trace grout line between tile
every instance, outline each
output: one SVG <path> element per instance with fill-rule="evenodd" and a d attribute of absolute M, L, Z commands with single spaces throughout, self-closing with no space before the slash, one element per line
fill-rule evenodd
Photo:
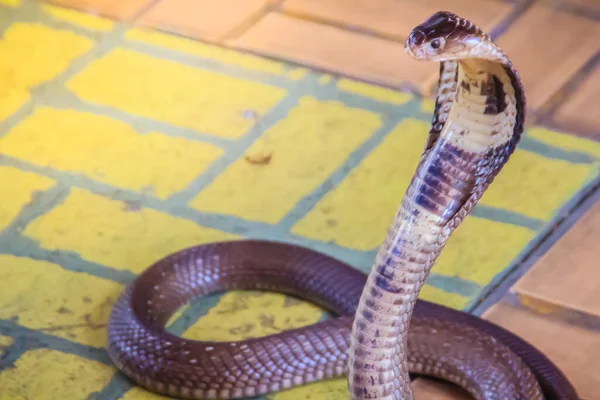
<path fill-rule="evenodd" d="M 538 139 L 532 137 L 527 134 L 526 130 L 522 137 L 517 149 L 530 152 L 544 157 L 549 159 L 566 161 L 573 164 L 594 164 L 598 162 L 598 159 L 591 154 L 575 150 L 568 150 L 553 146 Z"/>
<path fill-rule="evenodd" d="M 223 227 L 221 223 L 217 223 L 215 227 L 218 229 L 223 229 Z M 215 216 L 209 216 L 206 218 L 211 219 L 215 217 Z M 241 233 L 235 229 L 237 228 L 233 229 L 235 233 Z M 351 261 L 355 259 L 355 257 L 350 257 Z M 264 230 L 262 228 L 258 228 L 259 232 L 260 231 Z M 247 221 L 242 221 L 242 226 L 245 222 Z M 228 219 L 225 215 L 225 220 L 229 220 Z M 120 281 L 124 280 L 122 279 L 124 278 L 119 278 Z M 81 177 L 77 177 L 76 179 L 81 179 Z M 33 170 L 35 171 L 36 169 L 34 166 Z M 109 191 L 109 189 L 105 189 L 105 191 Z M 276 233 L 275 235 L 274 233 L 274 237 L 277 237 Z M 21 165 L 21 168 L 23 168 L 23 165 Z M 114 195 L 110 197 L 114 198 Z M 189 220 L 189 217 L 185 217 L 183 218 L 188 218 Z M 235 221 L 235 218 L 233 218 L 233 221 Z M 219 217 L 220 216 L 216 216 L 218 219 Z M 69 175 L 68 173 L 65 175 Z M 45 170 L 44 172 L 41 173 L 45 173 Z M 19 164 L 18 161 L 17 164 Z M 102 184 L 99 185 L 102 186 Z M 193 216 L 192 219 L 194 219 Z M 328 247 L 327 244 L 326 247 Z"/>
<path fill-rule="evenodd" d="M 41 330 L 36 330 L 24 327 L 14 322 L 0 319 L 0 334 L 14 338 L 16 343 L 22 342 L 22 346 L 15 346 L 14 350 L 9 356 L 9 362 L 3 361 L 0 365 L 0 372 L 4 369 L 12 367 L 14 362 L 24 353 L 29 350 L 47 348 L 82 357 L 89 360 L 98 361 L 106 365 L 112 366 L 113 364 L 105 349 L 91 346 L 85 345 L 45 333 Z"/>
<path fill-rule="evenodd" d="M 175 335 L 180 336 L 190 327 L 196 323 L 200 318 L 208 313 L 218 302 L 222 295 L 220 294 L 213 294 L 202 297 L 200 301 L 193 301 L 189 307 L 171 325 L 167 326 L 165 330 Z M 137 386 L 123 374 L 119 370 L 113 376 L 108 384 L 99 392 L 88 400 L 115 400 L 119 399 L 128 391 Z"/>
<path fill-rule="evenodd" d="M 50 262 L 59 266 L 63 269 L 79 273 L 84 272 L 99 278 L 110 280 L 124 285 L 132 281 L 136 277 L 133 272 L 126 270 L 121 270 L 85 260 L 78 254 L 72 252 L 60 250 L 49 250 L 42 248 L 38 243 L 28 238 L 20 237 L 10 240 L 2 239 L 0 242 L 0 254 L 8 254 L 17 257 L 24 257 L 35 260 Z"/>
<path fill-rule="evenodd" d="M 304 237 L 289 233 L 280 226 L 246 220 L 232 216 L 203 213 L 169 200 L 161 200 L 123 189 L 116 190 L 112 186 L 91 180 L 83 176 L 57 171 L 50 171 L 45 168 L 35 166 L 23 161 L 8 159 L 4 157 L 0 162 L 55 179 L 66 185 L 80 188 L 115 201 L 130 201 L 172 216 L 185 219 L 202 226 L 238 235 L 245 238 L 287 242 L 319 251 L 338 259 L 364 272 L 368 271 L 375 255 L 376 249 L 369 251 L 359 251 Z M 7 240 L 5 236 L 0 243 L 0 252 L 41 260 L 46 260 L 57 264 L 68 270 L 79 272 L 83 271 L 102 278 L 125 284 L 131 281 L 135 276 L 134 272 L 105 266 L 82 258 L 79 254 L 62 250 L 47 250 L 31 239 L 26 237 L 10 235 Z M 452 278 L 441 275 L 431 280 L 430 285 L 443 289 L 452 286 L 443 282 Z M 29 215 L 18 222 L 19 228 L 26 228 L 26 222 L 30 221 L 33 215 Z M 467 297 L 472 292 L 470 288 L 468 293 L 458 293 Z M 472 283 L 464 280 L 466 289 Z"/>
<path fill-rule="evenodd" d="M 520 213 L 485 205 L 485 204 L 478 203 L 473 209 L 471 215 L 477 217 L 490 221 L 498 222 L 526 228 L 536 232 L 541 230 L 547 222 L 521 213 Z"/>
<path fill-rule="evenodd" d="M 0 23 L 0 39 L 3 37 L 6 31 L 15 21 L 15 20 L 19 20 L 19 15 L 21 12 L 21 8 L 14 8 L 0 5 L 0 16 L 1 14 Z"/>
<path fill-rule="evenodd" d="M 374 107 L 379 111 L 381 111 L 381 108 L 379 107 Z M 363 104 L 360 106 L 364 108 L 364 104 Z M 380 106 L 380 104 L 377 105 Z M 375 103 L 377 103 L 376 101 Z"/>
<path fill-rule="evenodd" d="M 0 374 L 6 369 L 13 368 L 18 360 L 23 354 L 25 352 L 36 347 L 31 345 L 29 341 L 24 338 L 19 336 L 12 337 L 14 341 L 12 345 L 5 349 L 4 353 L 0 353 L 1 358 L 0 359 Z M 0 334 L 2 331 L 0 327 Z"/>
<path fill-rule="evenodd" d="M 32 112 L 38 102 L 52 103 L 53 97 L 51 88 L 58 87 L 62 88 L 67 81 L 73 76 L 81 71 L 90 63 L 108 52 L 113 48 L 113 44 L 119 41 L 122 37 L 124 33 L 124 27 L 116 25 L 114 29 L 100 38 L 89 50 L 78 57 L 70 63 L 68 67 L 57 76 L 49 81 L 41 84 L 29 90 L 32 95 L 29 101 L 10 117 L 0 123 L 0 138 L 10 129 Z M 25 16 L 39 12 L 39 6 L 26 2 L 20 9 Z M 35 97 L 33 93 L 37 94 Z"/>
<path fill-rule="evenodd" d="M 35 4 L 27 0 L 27 6 L 22 7 L 25 11 L 16 18 L 11 21 L 14 22 L 20 22 L 39 23 L 52 28 L 68 30 L 78 35 L 86 37 L 97 42 L 104 36 L 110 32 L 110 30 L 97 30 L 76 24 L 76 23 L 58 18 L 50 14 L 43 9 L 43 5 L 47 5 L 63 9 L 72 10 L 69 8 L 55 5 L 46 1 L 40 4 Z M 117 25 L 112 19 L 105 17 L 100 17 L 112 22 L 113 28 Z"/>
<path fill-rule="evenodd" d="M 180 62 L 198 68 L 221 72 L 225 71 L 230 75 L 284 88 L 291 90 L 303 85 L 297 81 L 291 81 L 283 76 L 278 76 L 258 71 L 249 71 L 233 65 L 218 63 L 216 68 L 215 63 L 209 63 L 201 58 L 166 48 L 162 48 L 141 42 L 127 41 L 121 46 L 144 54 Z M 317 95 L 319 99 L 334 99 L 343 101 L 347 105 L 356 106 L 383 114 L 395 114 L 402 106 L 394 105 L 358 95 L 341 92 L 332 87 L 316 92 L 307 86 L 303 89 L 306 94 Z M 562 150 L 547 144 L 542 146 L 531 139 L 523 138 L 527 145 L 521 145 L 522 149 L 529 145 L 529 150 L 535 152 L 543 147 L 545 156 L 568 160 L 573 159 Z M 179 135 L 189 138 L 201 136 L 199 140 L 211 142 L 217 141 L 216 145 L 223 146 L 224 142 L 216 137 L 186 130 L 185 132 L 180 128 L 170 127 L 159 121 L 147 121 L 152 124 L 159 123 L 165 126 L 164 130 L 172 131 L 177 128 Z M 132 118 L 129 114 L 107 107 L 86 104 L 78 100 L 83 106 L 97 110 L 101 107 L 105 110 L 110 111 L 111 116 L 121 115 L 118 119 Z M 430 115 L 425 113 L 417 113 L 411 116 L 430 122 Z M 372 83 L 351 76 L 351 79 L 363 82 Z M 339 78 L 345 78 L 345 75 L 338 75 Z M 383 88 L 387 86 L 375 83 Z M 528 126 L 530 126 L 532 117 L 530 117 Z M 583 159 L 586 157 L 582 156 L 577 158 Z M 422 96 L 414 95 L 420 98 Z"/>
<path fill-rule="evenodd" d="M 232 142 L 225 153 L 182 190 L 170 196 L 169 200 L 179 204 L 184 204 L 190 201 L 201 191 L 214 180 L 233 163 L 241 157 L 256 140 L 280 121 L 283 116 L 292 108 L 296 105 L 300 96 L 289 90 L 285 97 L 264 116 L 258 119 L 253 127 L 241 138 L 235 142 Z"/>
<path fill-rule="evenodd" d="M 30 203 L 23 206 L 18 214 L 7 227 L 0 231 L 0 243 L 9 239 L 20 235 L 26 225 L 38 217 L 43 215 L 48 211 L 64 201 L 69 192 L 68 188 L 59 181 L 55 181 L 54 186 L 44 191 L 40 191 L 32 193 L 32 199 Z M 8 165 L 3 162 L 4 156 L 0 155 L 0 165 Z"/>
<path fill-rule="evenodd" d="M 129 113 L 113 107 L 85 102 L 63 87 L 58 87 L 53 90 L 53 94 L 51 98 L 39 97 L 36 103 L 36 107 L 48 107 L 59 110 L 71 110 L 80 112 L 89 113 L 99 116 L 104 116 L 127 124 L 137 133 L 142 135 L 150 133 L 161 133 L 172 137 L 183 138 L 192 141 L 196 141 L 208 144 L 225 149 L 235 143 L 235 139 L 225 138 L 205 133 L 199 132 L 190 128 L 181 127 L 158 120 Z M 35 89 L 31 91 L 34 95 L 42 90 Z"/>
<path fill-rule="evenodd" d="M 318 187 L 298 201 L 294 208 L 288 212 L 286 216 L 281 219 L 278 224 L 285 230 L 289 230 L 299 221 L 321 200 L 350 174 L 376 147 L 380 145 L 387 135 L 391 133 L 396 125 L 409 116 L 414 106 L 412 107 L 401 107 L 402 113 L 394 116 L 383 116 L 383 122 L 380 128 L 369 137 L 352 152 L 348 156 L 345 161 L 341 163 L 331 175 L 318 185 Z"/>
<path fill-rule="evenodd" d="M 167 331 L 175 335 L 181 336 L 202 317 L 208 314 L 208 313 L 213 307 L 217 305 L 224 293 L 219 292 L 204 296 L 200 299 L 196 299 L 192 301 L 188 308 L 184 311 L 180 317 L 176 319 L 173 323 L 166 328 Z"/>
<path fill-rule="evenodd" d="M 283 71 L 279 74 L 265 71 L 248 69 L 236 64 L 224 62 L 216 58 L 205 58 L 196 55 L 165 47 L 161 47 L 151 44 L 126 38 L 120 45 L 120 47 L 152 57 L 159 58 L 176 62 L 215 73 L 258 82 L 269 85 L 285 88 L 297 86 L 298 82 L 287 77 L 287 71 Z M 281 63 L 284 70 L 289 65 L 295 68 L 295 65 L 266 57 L 239 51 L 240 54 L 247 55 Z M 233 52 L 238 52 L 223 45 L 204 42 L 198 42 L 208 46 L 221 48 Z M 180 37 L 189 40 L 188 37 L 169 34 L 165 34 L 169 36 Z"/>

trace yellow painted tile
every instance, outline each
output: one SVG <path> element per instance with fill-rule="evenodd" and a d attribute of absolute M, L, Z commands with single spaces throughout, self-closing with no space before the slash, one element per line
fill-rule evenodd
<path fill-rule="evenodd" d="M 23 400 L 27 399 L 44 400 L 67 399 L 86 399 L 91 393 L 99 391 L 108 383 L 114 373 L 114 368 L 96 361 L 91 361 L 75 355 L 62 353 L 51 349 L 36 349 L 25 352 L 16 362 L 14 368 L 6 369 L 0 373 L 0 386 L 2 390 L 1 399 L 14 400 Z"/>
<path fill-rule="evenodd" d="M 322 74 L 319 78 L 318 80 L 319 84 L 324 85 L 328 83 L 332 80 L 332 76 L 329 74 Z"/>
<path fill-rule="evenodd" d="M 91 346 L 102 347 L 106 346 L 106 325 L 111 307 L 122 290 L 123 285 L 90 275 L 66 270 L 58 265 L 47 262 L 7 255 L 0 255 L 0 279 L 3 283 L 3 289 L 0 293 L 0 319 L 16 319 L 16 324 Z"/>
<path fill-rule="evenodd" d="M 2 196 L 0 200 L 0 231 L 11 223 L 25 205 L 27 205 L 32 199 L 33 194 L 37 191 L 43 191 L 48 189 L 55 183 L 52 179 L 28 172 L 21 171 L 15 168 L 7 166 L 0 166 L 0 180 L 3 184 L 2 192 Z"/>
<path fill-rule="evenodd" d="M 384 102 L 399 105 L 405 104 L 413 98 L 411 94 L 369 84 L 362 82 L 343 78 L 338 81 L 338 89 L 342 91 L 358 94 Z"/>
<path fill-rule="evenodd" d="M 5 5 L 11 7 L 17 7 L 21 5 L 21 0 L 0 0 L 0 5 Z"/>
<path fill-rule="evenodd" d="M 291 110 L 286 118 L 280 121 L 260 138 L 248 151 L 247 157 L 258 155 L 269 162 L 258 164 L 250 162 L 244 157 L 237 160 L 210 185 L 191 201 L 190 205 L 198 210 L 239 216 L 248 219 L 273 223 L 277 222 L 304 196 L 311 192 L 333 172 L 357 146 L 366 140 L 382 123 L 379 115 L 365 110 L 349 108 L 336 101 L 322 102 L 309 97 L 300 98 L 299 104 Z"/>
<path fill-rule="evenodd" d="M 190 307 L 192 305 L 189 303 L 182 306 L 171 315 L 167 321 L 165 325 L 165 326 L 169 326 L 176 322 Z"/>
<path fill-rule="evenodd" d="M 442 252 L 432 270 L 433 273 L 451 277 L 456 277 L 482 285 L 486 285 L 499 273 L 505 269 L 535 236 L 536 232 L 527 228 L 483 219 L 470 216 L 454 232 Z"/>
<path fill-rule="evenodd" d="M 429 128 L 427 123 L 407 118 L 397 125 L 385 138 L 382 143 L 367 156 L 336 188 L 331 191 L 300 221 L 292 229 L 292 233 L 327 242 L 332 241 L 339 245 L 359 250 L 371 250 L 379 247 L 385 236 L 417 165 L 422 152 Z"/>
<path fill-rule="evenodd" d="M 558 147 L 565 150 L 587 153 L 595 157 L 600 158 L 600 143 L 597 141 L 559 132 L 554 131 L 540 127 L 536 127 L 527 129 L 527 135 L 542 142 L 552 146 Z"/>
<path fill-rule="evenodd" d="M 24 160 L 45 167 L 86 175 L 99 181 L 136 191 L 151 187 L 156 196 L 164 198 L 175 192 L 184 188 L 223 152 L 220 148 L 207 144 L 169 136 L 154 132 L 142 135 L 138 134 L 126 123 L 106 117 L 73 110 L 60 110 L 48 108 L 38 108 L 34 113 L 10 131 L 7 135 L 0 139 L 0 153 Z M 47 129 L 48 125 L 54 127 L 51 131 Z"/>
<path fill-rule="evenodd" d="M 91 40 L 68 31 L 51 28 L 40 24 L 30 23 L 13 23 L 4 33 L 0 42 L 0 81 L 8 83 L 10 88 L 27 89 L 52 79 L 67 67 L 71 61 L 91 48 L 93 44 Z M 0 89 L 3 93 L 7 89 Z"/>
<path fill-rule="evenodd" d="M 316 323 L 322 315 L 322 310 L 313 304 L 280 294 L 250 291 L 232 291 L 225 294 L 219 301 L 206 315 L 202 317 L 181 336 L 195 340 L 220 341 L 229 341 L 260 337 Z"/>
<path fill-rule="evenodd" d="M 443 305 L 450 308 L 459 309 L 463 309 L 471 300 L 471 299 L 460 295 L 455 293 L 450 293 L 438 288 L 425 284 L 423 287 L 419 296 L 420 299 Z"/>
<path fill-rule="evenodd" d="M 296 68 L 288 72 L 288 77 L 293 80 L 299 80 L 305 77 L 308 72 L 309 71 L 305 68 Z"/>
<path fill-rule="evenodd" d="M 203 243 L 236 239 L 236 236 L 213 229 L 201 227 L 190 221 L 172 216 L 150 209 L 143 208 L 129 211 L 123 202 L 111 200 L 73 187 L 71 193 L 63 203 L 31 223 L 24 231 L 24 235 L 39 241 L 42 247 L 51 250 L 59 249 L 74 251 L 80 254 L 82 258 L 116 268 L 140 272 L 160 258 L 180 249 Z"/>
<path fill-rule="evenodd" d="M 125 36 L 128 40 L 141 42 L 155 46 L 169 49 L 209 59 L 213 59 L 223 63 L 237 65 L 246 69 L 260 71 L 280 75 L 285 72 L 284 64 L 280 62 L 257 56 L 228 49 L 224 47 L 211 45 L 178 36 L 163 33 L 147 29 L 139 28 L 134 28 L 127 32 Z"/>
<path fill-rule="evenodd" d="M 82 12 L 77 11 L 70 9 L 56 6 L 49 4 L 42 4 L 42 9 L 49 15 L 59 20 L 67 22 L 79 26 L 93 30 L 100 31 L 110 31 L 114 26 L 113 22 L 109 19 Z"/>
<path fill-rule="evenodd" d="M 0 359 L 2 359 L 5 353 L 8 349 L 14 342 L 14 340 L 12 337 L 4 336 L 0 335 Z"/>
<path fill-rule="evenodd" d="M 7 347 L 11 346 L 14 342 L 14 340 L 12 337 L 4 336 L 0 335 L 0 347 Z"/>
<path fill-rule="evenodd" d="M 229 138 L 236 138 L 241 136 L 255 123 L 254 119 L 246 118 L 245 111 L 251 110 L 260 115 L 266 114 L 285 94 L 285 90 L 196 68 L 165 59 L 156 58 L 125 49 L 117 48 L 102 58 L 93 62 L 83 71 L 68 82 L 66 87 L 85 101 L 114 107 L 126 112 L 159 120 L 203 132 Z"/>
<path fill-rule="evenodd" d="M 505 209 L 543 220 L 551 219 L 556 211 L 567 201 L 587 182 L 597 174 L 598 165 L 574 164 L 560 160 L 555 160 L 524 151 L 517 150 L 481 199 L 479 204 Z"/>
<path fill-rule="evenodd" d="M 320 319 L 322 311 L 319 307 L 287 296 L 275 293 L 265 293 L 249 291 L 232 291 L 223 296 L 219 303 L 187 330 L 183 336 L 190 339 L 201 340 L 229 341 L 260 337 L 316 323 Z M 340 389 L 346 385 L 344 378 L 307 385 L 278 393 L 268 397 L 275 400 L 300 399 L 311 398 L 321 398 L 326 393 L 328 399 L 347 399 L 347 393 Z M 140 394 L 139 397 L 128 397 L 127 400 L 140 399 L 154 399 Z"/>
<path fill-rule="evenodd" d="M 0 122 L 4 120 L 10 116 L 18 110 L 29 101 L 30 97 L 29 93 L 25 90 L 16 88 L 11 88 L 7 85 L 0 88 Z"/>
<path fill-rule="evenodd" d="M 68 31 L 55 29 L 38 24 L 16 22 L 7 28 L 0 41 L 0 82 L 4 82 L 0 87 L 0 122 L 15 112 L 29 100 L 28 89 L 52 79 L 67 67 L 72 60 L 82 54 L 90 48 L 93 42 L 88 39 L 74 34 Z M 18 4 L 9 0 L 8 4 Z"/>
<path fill-rule="evenodd" d="M 427 98 L 423 98 L 421 102 L 421 106 L 420 108 L 421 112 L 427 113 L 431 113 L 433 117 L 433 113 L 435 109 L 435 99 Z"/>

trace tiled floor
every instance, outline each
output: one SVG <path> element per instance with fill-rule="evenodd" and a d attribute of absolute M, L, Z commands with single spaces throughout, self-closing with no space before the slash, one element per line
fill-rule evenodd
<path fill-rule="evenodd" d="M 527 90 L 531 114 L 530 122 L 537 121 L 594 138 L 600 138 L 599 120 L 600 108 L 594 100 L 595 89 L 600 83 L 600 76 L 594 72 L 599 61 L 600 43 L 597 38 L 600 34 L 600 3 L 595 0 L 454 0 L 430 0 L 416 3 L 410 0 L 323 0 L 225 0 L 218 2 L 203 0 L 141 0 L 122 2 L 107 0 L 52 0 L 52 2 L 129 21 L 210 42 L 276 57 L 392 87 L 412 90 L 431 96 L 437 72 L 435 65 L 423 65 L 403 56 L 403 40 L 414 24 L 437 10 L 447 8 L 476 22 L 493 36 L 510 55 L 521 74 Z"/>
<path fill-rule="evenodd" d="M 541 348 L 569 375 L 585 400 L 600 400 L 600 306 L 594 246 L 600 238 L 600 208 L 594 203 L 600 163 L 600 103 L 594 100 L 600 80 L 600 8 L 594 0 L 551 1 L 435 0 L 420 2 L 401 0 L 223 0 L 219 2 L 200 0 L 54 0 L 54 5 L 34 1 L 0 0 L 0 76 L 5 84 L 0 90 L 0 280 L 0 398 L 16 399 L 160 399 L 132 386 L 115 371 L 104 350 L 106 316 L 124 284 L 157 258 L 192 244 L 247 237 L 281 240 L 312 247 L 367 271 L 417 162 L 429 125 L 437 66 L 413 62 L 403 54 L 403 39 L 411 27 L 438 9 L 448 8 L 473 20 L 490 32 L 515 62 L 525 82 L 530 106 L 530 125 L 516 154 L 470 217 L 453 236 L 422 293 L 422 298 L 480 314 L 513 330 Z M 175 318 L 169 329 L 191 338 L 224 340 L 264 335 L 322 319 L 322 310 L 280 295 L 235 292 L 197 301 Z M 276 394 L 272 399 L 347 399 L 343 378 Z M 419 379 L 414 384 L 421 399 L 464 398 L 446 386 Z"/>

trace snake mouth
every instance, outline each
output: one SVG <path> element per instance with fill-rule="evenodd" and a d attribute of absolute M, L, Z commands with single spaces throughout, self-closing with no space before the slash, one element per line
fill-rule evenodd
<path fill-rule="evenodd" d="M 418 59 L 422 58 L 422 51 L 419 51 L 420 46 L 425 42 L 426 36 L 423 31 L 416 29 L 411 32 L 406 40 L 405 45 L 405 52 L 413 58 Z"/>
<path fill-rule="evenodd" d="M 418 60 L 419 60 L 423 57 L 420 57 L 422 52 L 421 50 L 421 52 L 418 50 L 414 51 L 416 50 L 408 42 L 406 43 L 405 44 L 405 52 L 412 58 Z"/>

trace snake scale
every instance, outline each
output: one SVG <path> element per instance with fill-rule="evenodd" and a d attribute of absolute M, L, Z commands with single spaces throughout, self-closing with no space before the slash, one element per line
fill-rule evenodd
<path fill-rule="evenodd" d="M 570 382 L 550 360 L 524 340 L 494 324 L 462 312 L 416 299 L 437 257 L 456 228 L 464 220 L 514 152 L 524 128 L 525 104 L 524 90 L 518 74 L 508 57 L 479 27 L 451 12 L 437 12 L 412 30 L 405 44 L 406 52 L 415 59 L 440 63 L 439 82 L 432 124 L 424 151 L 390 228 L 368 275 L 331 257 L 302 247 L 273 241 L 245 240 L 205 244 L 179 251 L 156 262 L 128 285 L 114 306 L 109 319 L 108 352 L 118 368 L 140 386 L 159 393 L 181 398 L 242 398 L 272 393 L 323 379 L 347 376 L 350 399 L 413 399 L 410 374 L 421 374 L 449 381 L 465 389 L 473 398 L 481 400 L 575 400 L 579 398 Z M 334 312 L 337 317 L 270 336 L 233 342 L 203 342 L 183 339 L 164 330 L 167 320 L 181 306 L 199 296 L 232 289 L 268 290 L 299 296 Z"/>

